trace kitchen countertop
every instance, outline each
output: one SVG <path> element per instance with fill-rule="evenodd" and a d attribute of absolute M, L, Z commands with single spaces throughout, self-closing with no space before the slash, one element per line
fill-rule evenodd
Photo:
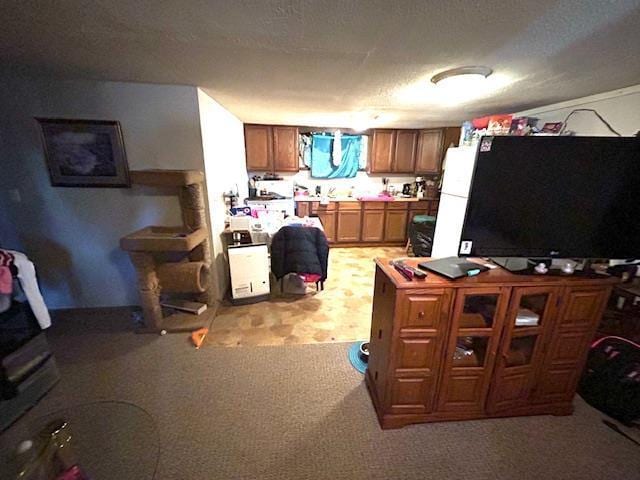
<path fill-rule="evenodd" d="M 336 197 L 327 199 L 331 202 L 416 202 L 421 201 L 434 200 L 427 198 L 419 199 L 415 197 L 404 198 L 402 197 L 393 197 L 393 199 L 389 199 L 367 200 L 359 200 L 355 197 Z M 322 198 L 318 196 L 297 196 L 293 198 L 297 202 L 319 202 Z"/>

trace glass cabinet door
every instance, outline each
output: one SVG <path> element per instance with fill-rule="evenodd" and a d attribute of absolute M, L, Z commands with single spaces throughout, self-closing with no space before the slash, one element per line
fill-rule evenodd
<path fill-rule="evenodd" d="M 458 411 L 483 410 L 486 395 L 507 305 L 509 288 L 495 287 L 497 288 L 462 288 L 457 290 L 453 314 L 452 331 L 448 344 L 445 366 L 440 389 L 438 411 Z"/>
<path fill-rule="evenodd" d="M 489 411 L 494 412 L 516 407 L 527 404 L 533 386 L 536 367 L 541 357 L 543 338 L 543 330 L 547 323 L 551 322 L 555 313 L 557 287 L 517 287 L 513 289 L 511 302 L 506 318 L 505 331 L 497 358 L 493 382 L 489 400 Z"/>

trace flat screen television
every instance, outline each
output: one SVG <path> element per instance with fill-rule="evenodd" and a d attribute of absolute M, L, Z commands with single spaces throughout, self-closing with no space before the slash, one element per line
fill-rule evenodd
<path fill-rule="evenodd" d="M 480 140 L 460 243 L 460 256 L 545 258 L 598 258 L 625 259 L 640 258 L 640 138 L 634 137 L 485 137 Z"/>

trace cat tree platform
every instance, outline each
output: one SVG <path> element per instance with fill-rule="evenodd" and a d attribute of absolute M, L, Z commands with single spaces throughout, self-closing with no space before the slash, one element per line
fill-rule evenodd
<path fill-rule="evenodd" d="M 160 226 L 148 226 L 123 237 L 120 241 L 121 248 L 129 253 L 138 277 L 138 290 L 145 324 L 138 332 L 179 332 L 192 331 L 209 326 L 215 313 L 216 302 L 210 275 L 212 257 L 202 184 L 204 180 L 204 173 L 197 171 L 157 170 L 130 171 L 130 176 L 133 184 L 160 187 L 178 187 L 183 225 L 178 227 Z M 180 294 L 182 298 L 190 296 L 191 300 L 207 304 L 209 308 L 199 315 L 179 312 L 165 316 L 161 304 L 161 299 L 173 294 Z M 175 261 L 166 261 L 170 257 Z"/>

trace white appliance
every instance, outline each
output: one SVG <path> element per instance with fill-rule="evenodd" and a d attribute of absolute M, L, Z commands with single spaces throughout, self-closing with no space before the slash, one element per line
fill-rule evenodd
<path fill-rule="evenodd" d="M 292 216 L 295 214 L 294 189 L 294 185 L 292 181 L 282 180 L 266 180 L 264 181 L 256 181 L 256 189 L 259 196 L 264 190 L 268 193 L 273 193 L 283 197 L 282 199 L 270 200 L 266 200 L 248 199 L 246 203 L 248 206 L 261 207 L 269 211 L 279 211 L 283 212 L 288 216 Z"/>
<path fill-rule="evenodd" d="M 431 254 L 431 258 L 458 257 L 462 230 L 478 147 L 477 145 L 472 147 L 456 147 L 448 149 L 445 157 L 444 174 L 434 236 L 434 240 Z"/>
<path fill-rule="evenodd" d="M 228 254 L 231 282 L 231 290 L 232 302 L 241 301 L 238 303 L 249 303 L 253 301 L 260 301 L 267 298 L 270 292 L 270 266 L 267 246 L 264 244 L 249 244 L 247 245 L 230 245 L 228 248 Z"/>

